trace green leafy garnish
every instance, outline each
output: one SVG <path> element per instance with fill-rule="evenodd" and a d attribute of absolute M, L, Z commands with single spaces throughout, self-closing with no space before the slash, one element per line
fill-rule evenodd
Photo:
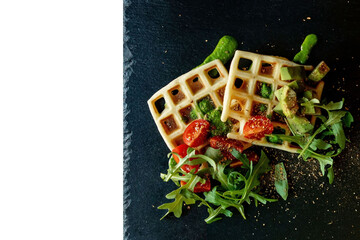
<path fill-rule="evenodd" d="M 343 122 L 345 126 L 349 126 L 353 120 L 352 116 L 349 112 L 341 110 L 343 106 L 344 100 L 337 102 L 331 102 L 327 104 L 320 104 L 315 101 L 310 101 L 306 102 L 306 106 L 313 108 L 317 107 L 326 110 L 327 116 L 321 115 L 317 117 L 323 122 L 311 135 L 307 134 L 299 135 L 295 133 L 294 136 L 289 136 L 277 134 L 269 135 L 270 136 L 276 136 L 285 141 L 292 142 L 298 144 L 302 149 L 298 151 L 300 156 L 305 160 L 309 158 L 314 158 L 318 160 L 322 174 L 325 175 L 325 170 L 327 165 L 331 166 L 327 168 L 328 172 L 327 177 L 329 178 L 329 182 L 332 183 L 333 181 L 334 174 L 328 171 L 332 171 L 333 157 L 338 156 L 345 147 L 346 137 L 343 128 Z M 324 138 L 331 139 L 331 141 L 325 141 Z"/>
<path fill-rule="evenodd" d="M 203 205 L 207 207 L 209 215 L 205 220 L 206 223 L 211 223 L 221 219 L 221 215 L 231 217 L 233 213 L 229 208 L 236 208 L 245 220 L 246 219 L 244 207 L 244 203 L 251 204 L 252 199 L 257 207 L 258 202 L 264 203 L 278 201 L 275 199 L 269 199 L 259 195 L 260 177 L 262 175 L 270 170 L 269 161 L 264 152 L 262 152 L 259 161 L 255 166 L 247 159 L 246 155 L 234 150 L 231 153 L 244 163 L 243 164 L 245 173 L 228 168 L 230 161 L 225 162 L 221 162 L 222 156 L 220 150 L 209 147 L 204 155 L 200 154 L 196 154 L 194 149 L 189 148 L 187 157 L 182 158 L 179 156 L 179 163 L 175 165 L 173 163 L 169 164 L 169 169 L 167 174 L 161 174 L 162 179 L 166 181 L 170 179 L 176 182 L 179 188 L 166 195 L 166 199 L 175 199 L 170 203 L 165 203 L 157 208 L 168 210 L 162 219 L 170 213 L 174 213 L 175 217 L 180 217 L 182 213 L 182 208 L 184 204 L 193 204 L 198 201 L 201 202 L 199 206 Z M 204 175 L 208 174 L 220 184 L 217 186 L 213 187 L 211 191 L 204 193 L 205 199 L 192 192 L 196 184 L 201 183 L 205 183 Z M 180 167 L 184 164 L 188 164 L 192 165 L 201 163 L 205 161 L 209 163 L 209 167 L 201 170 L 196 173 L 192 172 L 188 173 L 184 172 Z M 179 181 L 186 181 L 185 185 L 181 186 Z M 170 158 L 169 162 L 173 161 L 170 153 Z M 218 207 L 213 208 L 211 204 Z M 193 160 L 189 160 L 190 156 Z"/>
<path fill-rule="evenodd" d="M 301 51 L 296 54 L 293 60 L 293 61 L 298 63 L 305 64 L 313 47 L 317 42 L 317 36 L 314 34 L 311 34 L 307 35 L 304 41 L 301 46 Z"/>
<path fill-rule="evenodd" d="M 233 149 L 232 148 L 231 153 L 235 158 L 239 160 L 243 163 L 242 168 L 246 168 L 248 169 L 250 168 L 250 164 L 249 160 L 246 155 L 241 153 L 235 149 Z"/>
<path fill-rule="evenodd" d="M 354 119 L 350 112 L 347 112 L 343 118 L 342 117 L 342 121 L 345 127 L 349 128 L 350 127 L 352 122 L 354 122 Z"/>
<path fill-rule="evenodd" d="M 215 109 L 207 113 L 205 117 L 205 120 L 209 121 L 211 126 L 213 126 L 210 131 L 211 135 L 214 136 L 224 136 L 231 131 L 232 127 L 232 123 L 228 119 L 226 122 L 222 122 L 220 118 L 221 116 L 222 109 L 220 108 L 216 109 Z"/>
<path fill-rule="evenodd" d="M 288 183 L 287 176 L 284 164 L 282 162 L 275 165 L 275 186 L 276 190 L 279 194 L 284 200 L 287 200 L 288 194 Z"/>
<path fill-rule="evenodd" d="M 271 143 L 277 144 L 281 144 L 283 143 L 282 139 L 275 135 L 270 135 L 272 136 L 266 136 L 266 140 Z M 284 129 L 280 127 L 275 127 L 273 131 L 273 134 L 285 134 L 285 129 Z"/>
<path fill-rule="evenodd" d="M 272 89 L 270 84 L 262 83 L 260 91 L 260 95 L 265 98 L 268 98 L 269 99 L 272 93 Z"/>
<path fill-rule="evenodd" d="M 211 102 L 209 101 L 211 100 L 205 99 L 201 101 L 198 104 L 199 108 L 203 114 L 206 114 L 212 110 L 215 109 L 215 108 Z"/>
<path fill-rule="evenodd" d="M 334 179 L 334 174 L 333 167 L 332 166 L 328 168 L 327 171 L 328 171 L 327 176 L 329 180 L 329 183 L 332 184 Z"/>
<path fill-rule="evenodd" d="M 267 105 L 263 104 L 260 104 L 259 108 L 260 112 L 266 112 L 267 108 Z"/>

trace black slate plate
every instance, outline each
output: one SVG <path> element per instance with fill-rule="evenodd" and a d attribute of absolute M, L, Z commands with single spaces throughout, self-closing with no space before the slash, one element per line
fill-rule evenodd
<path fill-rule="evenodd" d="M 360 1 L 296 1 L 292 0 L 284 1 L 277 0 L 259 1 L 167 1 L 125 1 L 124 87 L 126 91 L 125 107 L 124 200 L 124 227 L 125 239 L 360 239 L 360 191 L 359 134 L 360 34 Z M 146 101 L 159 89 L 175 78 L 197 66 L 213 49 L 220 37 L 226 34 L 234 36 L 239 42 L 239 49 L 273 55 L 280 55 L 291 59 L 298 50 L 304 38 L 308 33 L 317 33 L 319 40 L 311 55 L 308 63 L 315 65 L 321 60 L 325 60 L 332 69 L 327 78 L 323 97 L 337 101 L 345 97 L 345 106 L 350 109 L 355 119 L 355 123 L 348 135 L 351 141 L 344 152 L 335 159 L 335 181 L 333 185 L 328 184 L 327 179 L 319 175 L 315 162 L 304 163 L 298 160 L 296 156 L 278 151 L 267 150 L 269 157 L 275 162 L 279 160 L 285 161 L 291 175 L 289 180 L 291 185 L 288 201 L 281 201 L 257 207 L 253 205 L 246 207 L 247 221 L 243 220 L 239 213 L 235 213 L 233 217 L 208 225 L 202 220 L 208 215 L 205 208 L 192 206 L 190 212 L 186 210 L 180 219 L 170 216 L 163 220 L 158 221 L 165 212 L 155 208 L 166 201 L 165 194 L 174 189 L 174 185 L 170 183 L 163 183 L 159 176 L 160 172 L 166 172 L 168 150 L 157 130 L 147 106 Z M 316 173 L 311 174 L 313 167 Z"/>

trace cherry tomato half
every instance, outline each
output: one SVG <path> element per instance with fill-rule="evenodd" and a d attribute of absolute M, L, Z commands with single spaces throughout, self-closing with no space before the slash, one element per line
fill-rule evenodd
<path fill-rule="evenodd" d="M 235 160 L 236 158 L 232 155 L 230 151 L 231 149 L 235 149 L 241 153 L 243 150 L 243 144 L 239 141 L 232 139 L 231 139 L 224 137 L 219 136 L 215 136 L 215 137 L 210 138 L 210 145 L 211 147 L 216 149 L 220 149 L 224 157 L 231 160 Z"/>
<path fill-rule="evenodd" d="M 182 144 L 174 148 L 172 152 L 178 153 L 182 159 L 183 158 L 187 155 L 187 149 L 190 147 L 185 144 Z M 186 172 L 190 172 L 192 169 L 196 168 L 195 173 L 197 172 L 200 166 L 201 165 L 189 165 L 185 164 L 184 166 L 183 164 L 181 168 Z M 177 163 L 180 161 L 177 155 L 173 154 L 172 155 Z M 195 151 L 196 154 L 199 154 L 197 153 L 199 152 Z M 193 160 L 191 157 L 189 160 Z"/>
<path fill-rule="evenodd" d="M 211 183 L 209 179 L 208 178 L 204 184 L 201 184 L 199 181 L 195 186 L 193 192 L 196 193 L 205 192 L 209 192 L 211 189 Z M 186 184 L 186 182 L 182 181 L 181 180 L 181 184 L 182 186 Z"/>
<path fill-rule="evenodd" d="M 254 116 L 248 120 L 245 124 L 243 131 L 244 137 L 251 139 L 255 139 L 259 140 L 265 136 L 265 134 L 270 134 L 272 133 L 274 129 L 273 125 L 269 119 L 267 117 L 263 116 Z"/>
<path fill-rule="evenodd" d="M 198 119 L 189 124 L 185 130 L 183 136 L 183 140 L 185 144 L 191 147 L 196 147 L 201 145 L 205 143 L 207 139 L 210 126 L 210 123 L 207 121 L 202 119 Z"/>

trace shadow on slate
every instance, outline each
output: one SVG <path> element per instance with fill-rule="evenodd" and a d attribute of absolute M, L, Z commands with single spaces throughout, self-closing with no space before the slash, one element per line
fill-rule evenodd
<path fill-rule="evenodd" d="M 358 42 L 360 38 L 360 1 L 281 1 L 277 0 L 257 1 L 165 1 L 124 1 L 124 61 L 125 115 L 124 124 L 125 132 L 124 167 L 124 221 L 125 239 L 140 239 L 148 240 L 163 239 L 344 239 L 360 239 L 360 182 L 357 177 L 360 170 L 359 157 L 359 118 L 360 50 Z M 337 101 L 344 97 L 346 106 L 352 113 L 355 119 L 352 129 L 347 134 L 351 141 L 344 152 L 335 159 L 335 180 L 333 185 L 329 185 L 326 178 L 304 175 L 296 181 L 290 177 L 290 183 L 293 187 L 289 194 L 288 200 L 258 206 L 246 206 L 247 221 L 243 220 L 239 213 L 234 212 L 234 216 L 209 225 L 202 220 L 207 217 L 206 208 L 194 205 L 178 219 L 171 215 L 159 222 L 159 218 L 166 212 L 155 208 L 168 200 L 164 196 L 175 188 L 172 183 L 163 183 L 158 174 L 166 171 L 168 150 L 159 133 L 148 109 L 147 100 L 159 89 L 172 80 L 201 63 L 213 49 L 219 38 L 226 34 L 234 36 L 239 42 L 239 49 L 273 55 L 285 56 L 291 59 L 297 53 L 304 38 L 309 33 L 317 33 L 319 40 L 311 55 L 308 63 L 314 65 L 324 59 L 333 70 L 327 76 L 323 97 Z M 286 167 L 290 168 L 294 165 L 306 168 L 308 163 L 300 162 L 295 155 L 267 149 L 270 159 L 286 161 Z"/>

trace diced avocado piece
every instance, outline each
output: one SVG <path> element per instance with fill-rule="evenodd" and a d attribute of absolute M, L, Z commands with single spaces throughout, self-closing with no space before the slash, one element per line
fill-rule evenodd
<path fill-rule="evenodd" d="M 292 130 L 295 134 L 299 135 L 311 132 L 313 130 L 313 126 L 307 118 L 295 115 L 291 118 L 287 118 L 287 120 Z"/>
<path fill-rule="evenodd" d="M 324 61 L 321 61 L 311 73 L 308 77 L 308 79 L 314 82 L 317 82 L 323 79 L 325 76 L 330 70 L 330 69 Z"/>
<path fill-rule="evenodd" d="M 313 94 L 311 90 L 307 90 L 309 91 L 305 91 L 303 95 L 303 96 L 309 100 L 311 100 L 313 98 Z"/>
<path fill-rule="evenodd" d="M 281 102 L 279 102 L 275 107 L 274 109 L 273 107 L 273 111 L 283 116 L 284 116 L 284 114 L 282 108 Z"/>
<path fill-rule="evenodd" d="M 304 91 L 304 80 L 295 80 L 288 84 L 289 87 L 298 93 L 300 93 Z"/>
<path fill-rule="evenodd" d="M 283 87 L 281 87 L 281 88 L 275 91 L 274 94 L 275 96 L 278 100 L 279 102 L 280 100 L 283 89 Z"/>
<path fill-rule="evenodd" d="M 296 80 L 294 81 L 293 81 L 289 84 L 288 85 L 291 89 L 296 90 L 294 91 L 298 90 L 299 86 Z"/>
<path fill-rule="evenodd" d="M 274 94 L 278 100 L 279 102 L 275 107 L 274 109 L 273 107 L 273 111 L 274 111 L 279 114 L 283 116 L 284 116 L 281 103 L 280 101 L 282 92 L 283 90 L 283 88 L 281 88 L 277 90 L 274 93 Z"/>
<path fill-rule="evenodd" d="M 296 92 L 286 85 L 285 86 L 281 88 L 283 88 L 280 98 L 280 101 L 283 112 L 285 116 L 290 118 L 293 117 L 298 110 L 299 108 L 297 101 Z"/>
<path fill-rule="evenodd" d="M 301 80 L 305 79 L 306 76 L 304 67 L 302 66 L 296 66 L 292 67 L 281 67 L 280 71 L 281 73 L 281 80 L 284 81 L 297 80 Z"/>

